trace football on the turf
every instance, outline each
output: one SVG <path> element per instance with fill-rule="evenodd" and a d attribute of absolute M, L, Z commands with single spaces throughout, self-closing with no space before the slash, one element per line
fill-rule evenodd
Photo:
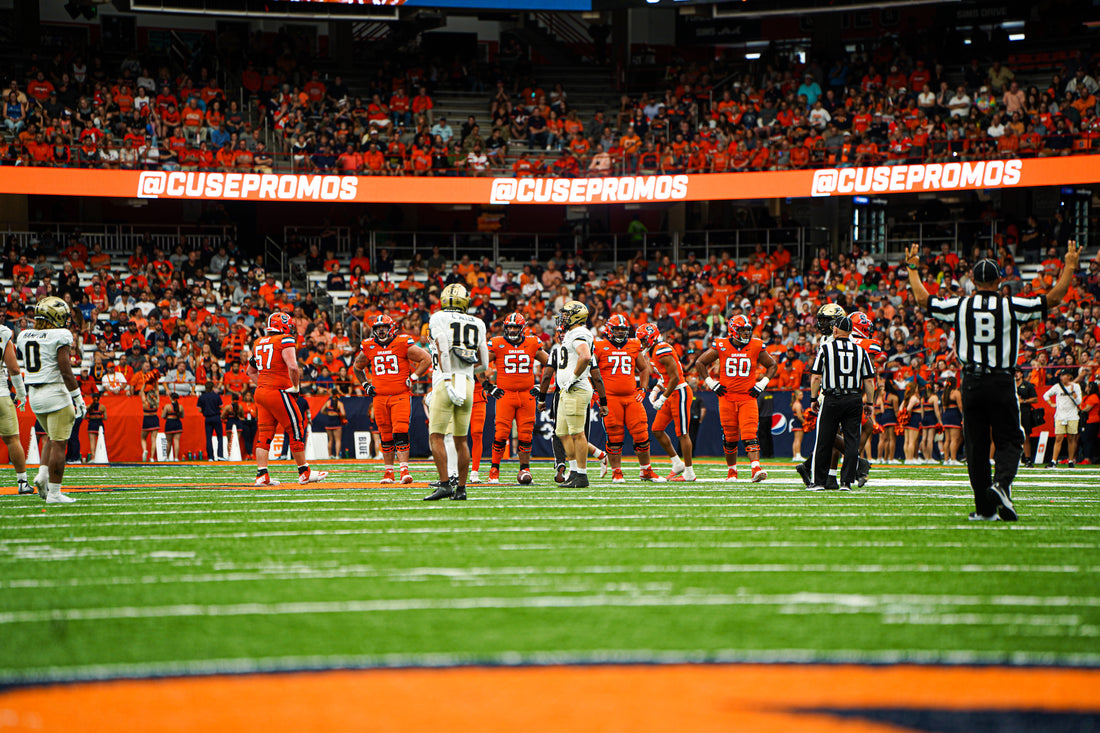
<path fill-rule="evenodd" d="M 525 472 L 518 475 L 518 483 L 522 485 L 528 485 L 532 483 L 532 477 L 530 473 Z"/>

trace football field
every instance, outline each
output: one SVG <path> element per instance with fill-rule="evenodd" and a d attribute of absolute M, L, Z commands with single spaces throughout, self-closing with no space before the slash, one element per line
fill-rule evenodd
<path fill-rule="evenodd" d="M 535 485 L 470 485 L 468 502 L 424 503 L 427 486 L 378 486 L 379 466 L 344 462 L 319 467 L 332 471 L 326 483 L 254 490 L 250 465 L 69 467 L 65 489 L 79 500 L 72 506 L 47 506 L 36 496 L 0 495 L 0 681 L 14 686 L 0 696 L 0 726 L 29 714 L 17 696 L 81 686 L 39 687 L 42 683 L 204 675 L 315 670 L 401 668 L 406 674 L 519 666 L 544 674 L 575 663 L 588 670 L 659 662 L 695 675 L 688 662 L 717 670 L 809 668 L 882 669 L 923 673 L 927 666 L 1041 669 L 1086 675 L 1093 706 L 1076 701 L 1065 712 L 1100 720 L 1100 469 L 1023 469 L 1013 490 L 1020 522 L 969 522 L 973 504 L 964 466 L 876 466 L 866 487 L 850 492 L 806 492 L 789 462 L 771 462 L 766 483 L 724 483 L 724 465 L 700 463 L 697 483 L 638 483 L 614 485 L 594 472 L 590 489 L 559 489 L 549 463 L 535 463 Z M 283 463 L 272 475 L 293 482 L 294 468 Z M 418 481 L 431 478 L 426 463 L 412 467 Z M 515 480 L 515 464 L 504 464 L 505 481 Z M 803 682 L 775 682 L 794 694 Z M 972 685 L 962 680 L 943 694 Z"/>

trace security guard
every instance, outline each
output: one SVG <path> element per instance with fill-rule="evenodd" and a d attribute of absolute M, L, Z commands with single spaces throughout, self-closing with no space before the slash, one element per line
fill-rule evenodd
<path fill-rule="evenodd" d="M 817 435 L 812 462 L 813 480 L 810 490 L 821 490 L 825 488 L 833 447 L 833 439 L 839 427 L 844 436 L 844 457 L 839 489 L 848 492 L 856 479 L 863 407 L 874 403 L 874 369 L 867 352 L 848 338 L 853 328 L 850 319 L 845 316 L 834 320 L 833 339 L 823 341 L 811 369 L 811 401 L 816 402 L 819 394 L 825 394 L 817 424 Z"/>
<path fill-rule="evenodd" d="M 1000 266 L 992 259 L 982 259 L 973 266 L 971 278 L 976 292 L 968 297 L 931 297 L 919 278 L 920 246 L 914 243 L 906 253 L 909 282 L 918 306 L 927 307 L 932 318 L 952 323 L 956 334 L 956 351 L 963 366 L 962 401 L 964 440 L 969 478 L 975 497 L 975 510 L 968 518 L 978 521 L 1016 521 L 1017 514 L 1011 499 L 1011 485 L 1018 468 L 1024 438 L 1020 420 L 1020 410 L 1013 377 L 1018 355 L 1020 322 L 1044 319 L 1048 308 L 1057 306 L 1067 293 L 1078 265 L 1079 254 L 1076 242 L 1070 239 L 1064 265 L 1057 283 L 1043 297 L 1005 297 L 1000 294 Z M 995 448 L 993 477 L 984 458 L 989 455 L 991 437 Z"/>

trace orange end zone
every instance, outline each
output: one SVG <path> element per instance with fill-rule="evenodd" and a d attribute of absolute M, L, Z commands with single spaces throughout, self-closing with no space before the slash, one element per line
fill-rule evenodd
<path fill-rule="evenodd" d="M 904 718 L 930 710 L 945 714 L 980 710 L 984 718 L 1021 711 L 1083 714 L 1100 719 L 1100 669 L 820 665 L 742 665 L 595 666 L 416 669 L 392 669 L 130 680 L 16 689 L 0 694 L 0 711 L 5 731 L 102 731 L 266 733 L 355 730 L 416 732 L 473 731 L 480 733 L 555 733 L 581 731 L 728 733 L 894 733 L 913 729 L 861 717 L 860 710 L 888 710 Z"/>

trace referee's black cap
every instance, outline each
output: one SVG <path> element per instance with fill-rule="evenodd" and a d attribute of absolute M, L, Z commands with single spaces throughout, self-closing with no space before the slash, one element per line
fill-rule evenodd
<path fill-rule="evenodd" d="M 977 283 L 987 283 L 997 281 L 1000 277 L 1000 268 L 994 260 L 986 258 L 976 262 L 972 269 L 972 279 Z"/>
<path fill-rule="evenodd" d="M 847 333 L 851 333 L 853 329 L 852 323 L 849 317 L 843 316 L 834 321 L 834 327 L 838 330 Z"/>

